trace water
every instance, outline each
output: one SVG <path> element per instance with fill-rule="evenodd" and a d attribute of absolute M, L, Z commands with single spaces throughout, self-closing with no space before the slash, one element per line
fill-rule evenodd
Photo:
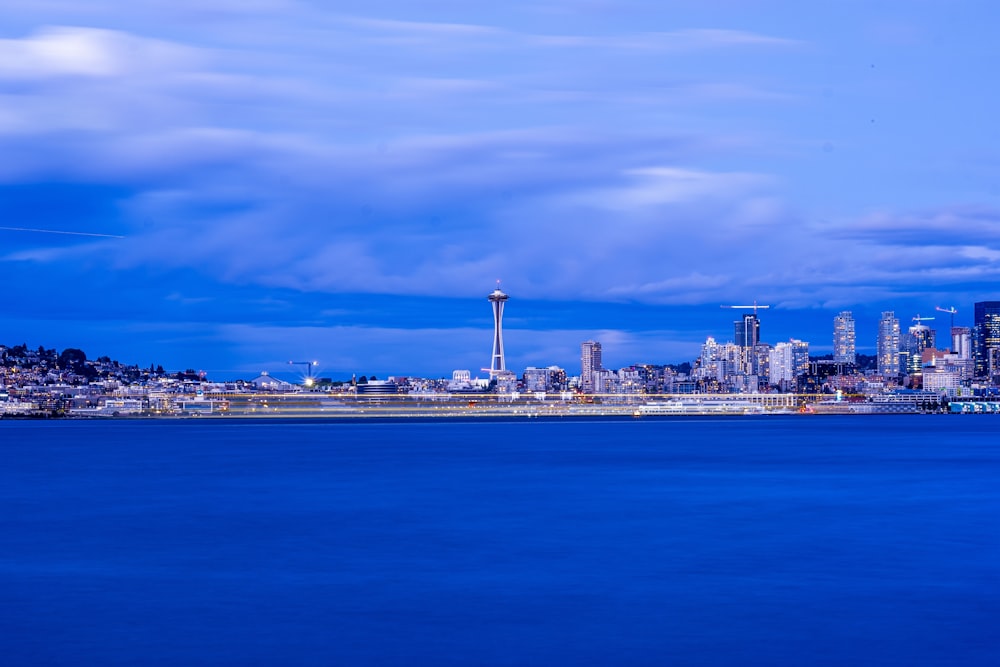
<path fill-rule="evenodd" d="M 1000 437 L 1000 420 L 986 416 L 796 417 L 587 421 L 337 423 L 297 421 L 0 422 L 0 657 L 10 665 L 410 665 L 1000 665 Z"/>

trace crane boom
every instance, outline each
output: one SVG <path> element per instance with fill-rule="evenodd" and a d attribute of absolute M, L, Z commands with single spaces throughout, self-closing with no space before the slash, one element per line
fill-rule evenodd
<path fill-rule="evenodd" d="M 721 305 L 720 308 L 735 309 L 753 309 L 755 316 L 758 309 L 768 309 L 772 306 L 768 305 L 762 305 L 755 302 L 751 305 Z"/>
<path fill-rule="evenodd" d="M 951 327 L 954 328 L 954 316 L 958 313 L 957 309 L 953 306 L 948 308 L 944 308 L 939 306 L 936 306 L 935 310 L 939 312 L 949 313 L 951 317 Z"/>

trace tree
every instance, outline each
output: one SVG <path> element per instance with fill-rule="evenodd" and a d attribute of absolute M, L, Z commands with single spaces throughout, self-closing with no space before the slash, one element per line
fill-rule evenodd
<path fill-rule="evenodd" d="M 86 355 L 82 350 L 74 348 L 66 348 L 59 356 L 57 362 L 59 368 L 69 370 L 78 371 L 80 366 L 84 365 L 87 359 Z"/>

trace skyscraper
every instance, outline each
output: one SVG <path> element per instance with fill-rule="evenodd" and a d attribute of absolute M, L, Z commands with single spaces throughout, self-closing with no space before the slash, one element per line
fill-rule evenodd
<path fill-rule="evenodd" d="M 792 338 L 789 342 L 792 346 L 793 362 L 794 374 L 796 377 L 808 374 L 809 370 L 809 343 L 805 341 Z"/>
<path fill-rule="evenodd" d="M 581 387 L 584 392 L 593 393 L 595 386 L 594 376 L 596 371 L 602 370 L 602 348 L 600 342 L 592 341 L 587 341 L 581 344 Z"/>
<path fill-rule="evenodd" d="M 974 372 L 977 377 L 985 377 L 1000 370 L 990 368 L 991 350 L 1000 350 L 1000 301 L 986 301 L 974 303 Z"/>
<path fill-rule="evenodd" d="M 843 311 L 834 317 L 833 344 L 833 361 L 840 363 L 854 364 L 856 360 L 855 331 L 855 322 L 851 311 Z"/>
<path fill-rule="evenodd" d="M 932 319 L 916 317 L 917 324 L 909 327 L 907 334 L 901 338 L 901 356 L 905 358 L 905 367 L 900 368 L 903 372 L 912 375 L 922 374 L 922 355 L 924 350 L 936 348 L 936 331 L 921 323 L 923 319 Z"/>
<path fill-rule="evenodd" d="M 713 337 L 709 336 L 701 349 L 701 355 L 697 363 L 696 367 L 692 372 L 692 378 L 699 380 L 722 380 L 724 376 L 724 370 L 720 352 L 720 347 Z"/>
<path fill-rule="evenodd" d="M 499 285 L 499 280 L 496 289 L 486 297 L 491 302 L 494 318 L 494 328 L 493 347 L 490 370 L 490 376 L 493 377 L 498 373 L 506 370 L 502 334 L 502 319 L 505 302 L 509 299 L 508 295 L 501 291 Z"/>
<path fill-rule="evenodd" d="M 734 341 L 736 345 L 745 348 L 754 348 L 760 341 L 760 323 L 757 315 L 748 313 L 743 315 L 741 320 L 734 322 Z"/>
<path fill-rule="evenodd" d="M 972 337 L 972 333 L 970 327 L 951 327 L 952 348 L 952 352 L 962 359 L 972 359 L 972 349 L 971 345 Z"/>
<path fill-rule="evenodd" d="M 892 311 L 886 311 L 882 313 L 879 323 L 877 343 L 877 356 L 878 370 L 881 375 L 889 377 L 896 377 L 900 371 L 899 365 L 900 335 L 899 322 Z"/>

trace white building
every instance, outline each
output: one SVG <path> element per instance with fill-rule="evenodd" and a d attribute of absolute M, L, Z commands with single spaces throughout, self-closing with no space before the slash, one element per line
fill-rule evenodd
<path fill-rule="evenodd" d="M 692 378 L 696 380 L 711 380 L 722 381 L 724 376 L 720 361 L 719 348 L 714 338 L 710 336 L 702 347 L 700 360 L 697 366 L 692 372 Z"/>
<path fill-rule="evenodd" d="M 496 392 L 514 397 L 518 394 L 517 389 L 517 376 L 511 371 L 504 370 L 493 373 L 496 384 Z"/>
<path fill-rule="evenodd" d="M 544 368 L 530 367 L 526 368 L 523 375 L 524 387 L 526 391 L 542 392 L 565 388 L 566 384 L 566 376 L 565 371 L 561 368 L 555 365 Z"/>
<path fill-rule="evenodd" d="M 613 371 L 605 369 L 598 369 L 593 371 L 593 392 L 597 394 L 617 393 L 618 378 L 617 374 Z"/>
<path fill-rule="evenodd" d="M 631 394 L 635 394 L 642 393 L 645 386 L 640 373 L 638 369 L 633 367 L 623 368 L 618 371 L 618 385 L 617 389 L 618 393 Z"/>
<path fill-rule="evenodd" d="M 899 355 L 900 349 L 900 332 L 899 321 L 895 316 L 893 311 L 884 311 L 881 316 L 878 327 L 877 348 L 878 373 L 885 377 L 896 377 L 900 371 Z"/>
<path fill-rule="evenodd" d="M 972 359 L 972 333 L 970 327 L 951 327 L 952 353 L 953 353 L 964 359 Z"/>
<path fill-rule="evenodd" d="M 581 388 L 584 392 L 591 393 L 589 392 L 602 393 L 596 388 L 595 377 L 595 372 L 603 370 L 602 361 L 602 352 L 601 343 L 596 341 L 587 341 L 581 344 Z"/>
<path fill-rule="evenodd" d="M 946 364 L 926 365 L 923 369 L 922 387 L 924 391 L 947 394 L 950 398 L 958 395 L 961 384 L 962 374 L 960 367 Z"/>
<path fill-rule="evenodd" d="M 769 359 L 769 367 L 770 371 L 769 384 L 786 389 L 795 381 L 795 361 L 793 351 L 793 347 L 791 343 L 782 342 L 776 344 L 770 352 Z"/>
<path fill-rule="evenodd" d="M 854 364 L 856 360 L 855 322 L 851 311 L 843 311 L 834 317 L 833 348 L 833 360 L 838 363 Z"/>

